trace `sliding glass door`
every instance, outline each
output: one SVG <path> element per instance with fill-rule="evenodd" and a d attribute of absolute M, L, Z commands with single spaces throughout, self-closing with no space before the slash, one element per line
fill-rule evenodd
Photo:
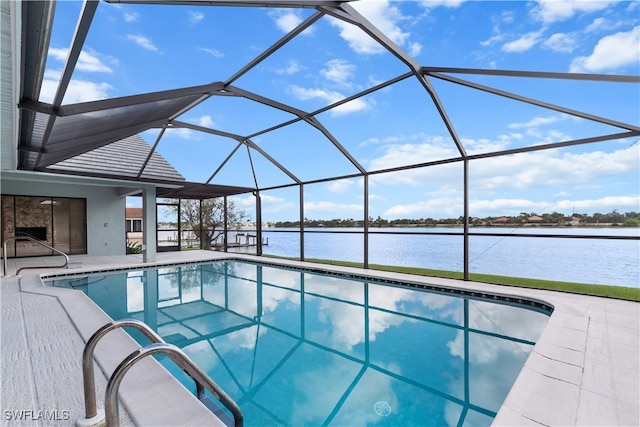
<path fill-rule="evenodd" d="M 16 236 L 28 236 L 64 252 L 68 254 L 85 254 L 87 250 L 86 223 L 86 199 L 2 195 L 2 240 Z M 22 257 L 52 255 L 52 251 L 29 240 L 8 240 L 7 245 L 7 257 Z"/>

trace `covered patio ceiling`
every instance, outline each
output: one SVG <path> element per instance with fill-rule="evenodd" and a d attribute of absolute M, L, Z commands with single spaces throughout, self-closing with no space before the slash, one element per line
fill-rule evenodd
<path fill-rule="evenodd" d="M 134 172 L 126 174 L 114 169 L 120 179 L 178 185 L 182 188 L 157 195 L 166 197 L 207 198 L 337 179 L 343 179 L 449 163 L 635 137 L 640 135 L 638 124 L 557 104 L 484 83 L 516 78 L 520 82 L 531 81 L 625 83 L 640 83 L 639 76 L 435 66 L 418 62 L 385 31 L 375 25 L 353 7 L 350 1 L 292 0 L 252 1 L 178 0 L 166 1 L 107 0 L 107 2 L 139 5 L 149 12 L 155 7 L 171 14 L 170 7 L 232 8 L 239 7 L 264 10 L 309 9 L 287 33 L 240 66 L 232 73 L 214 81 L 168 89 L 74 103 L 64 103 L 89 38 L 108 36 L 104 27 L 94 28 L 94 18 L 98 10 L 107 6 L 99 1 L 85 1 L 80 10 L 53 99 L 40 100 L 54 20 L 54 2 L 23 2 L 23 36 L 25 50 L 20 105 L 19 169 L 106 177 L 110 173 L 59 167 L 65 162 L 144 132 L 155 131 L 155 139 L 147 152 L 142 153 L 142 161 L 127 165 Z M 352 86 L 347 94 L 319 108 L 308 110 L 282 100 L 285 94 L 275 97 L 241 86 L 243 76 L 264 72 L 264 63 L 313 30 L 321 20 L 327 20 L 336 31 L 355 31 L 366 34 L 394 65 L 385 79 Z M 431 112 L 429 121 L 444 130 L 442 136 L 454 150 L 438 158 L 417 158 L 396 166 L 376 169 L 354 152 L 355 146 L 351 136 L 340 137 L 325 124 L 332 117 L 375 94 L 390 90 L 406 84 Z M 598 133 L 514 147 L 482 150 L 470 148 L 448 112 L 452 104 L 445 102 L 440 93 L 441 82 L 471 90 L 470 95 L 487 94 L 548 112 L 560 113 L 598 129 Z M 156 175 L 144 177 L 151 159 L 165 145 L 166 135 L 172 131 L 192 132 L 207 138 L 208 148 L 200 153 L 184 148 L 181 155 L 204 162 L 206 169 L 196 180 L 193 176 L 168 178 Z M 189 115 L 220 112 L 219 99 L 239 101 L 248 106 L 246 116 L 234 118 L 234 127 L 223 123 L 195 123 L 186 119 Z M 300 158 L 294 164 L 281 159 L 284 145 L 295 151 L 296 146 L 312 143 L 325 144 L 317 153 L 331 152 L 334 158 Z M 244 159 L 243 182 L 225 182 L 219 175 L 241 155 Z M 306 174 L 304 166 L 320 161 L 341 163 L 340 172 Z M 263 122 L 253 111 L 278 112 L 267 126 L 259 127 Z M 290 128 L 304 128 L 305 140 L 286 139 Z M 367 127 L 371 122 L 357 120 L 351 126 Z M 235 37 L 242 37 L 253 29 L 242 29 Z M 172 158 L 167 161 L 185 175 Z M 134 72 L 154 74 L 153 68 Z M 410 112 L 416 107 L 399 105 Z M 275 134 L 278 142 L 277 147 L 270 136 Z M 272 171 L 269 179 L 264 170 Z M 187 74 L 184 82 L 192 82 Z"/>

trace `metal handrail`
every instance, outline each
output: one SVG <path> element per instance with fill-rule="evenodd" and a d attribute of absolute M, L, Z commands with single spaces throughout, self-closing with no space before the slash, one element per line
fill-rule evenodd
<path fill-rule="evenodd" d="M 62 255 L 65 257 L 65 263 L 60 266 L 27 266 L 19 268 L 16 272 L 16 276 L 21 271 L 25 269 L 44 268 L 66 268 L 70 262 L 69 258 L 67 254 L 31 236 L 26 235 L 24 236 L 14 236 L 6 238 L 3 243 L 3 269 L 4 276 L 7 276 L 7 242 L 10 240 L 28 240 L 38 244 Z"/>
<path fill-rule="evenodd" d="M 99 329 L 90 337 L 85 346 L 82 357 L 83 380 L 86 420 L 92 420 L 98 416 L 96 402 L 95 383 L 93 359 L 94 349 L 101 338 L 109 332 L 117 328 L 130 327 L 134 328 L 140 331 L 151 341 L 155 343 L 161 343 L 165 341 L 144 323 L 136 319 L 123 319 L 108 323 Z"/>
<path fill-rule="evenodd" d="M 109 332 L 117 328 L 132 327 L 143 333 L 147 338 L 155 344 L 166 344 L 164 340 L 147 325 L 136 319 L 121 319 L 107 324 L 100 328 L 90 337 L 85 346 L 82 359 L 85 412 L 86 418 L 78 420 L 77 425 L 96 425 L 104 419 L 104 414 L 99 415 L 96 404 L 95 383 L 93 360 L 94 349 L 101 338 Z M 176 346 L 176 349 L 183 354 L 176 356 L 183 359 L 179 362 L 169 355 L 196 383 L 196 392 L 199 399 L 203 396 L 205 386 L 231 411 L 234 416 L 236 426 L 241 427 L 243 417 L 236 403 L 214 382 L 183 353 Z M 118 384 L 122 381 L 121 377 L 115 385 L 116 402 L 115 407 L 115 420 L 109 418 L 109 410 L 107 409 L 107 426 L 119 426 L 117 399 Z M 108 383 L 106 400 L 109 401 L 109 386 L 118 372 L 128 359 L 144 348 L 133 353 L 117 367 Z M 121 376 L 132 366 L 128 366 Z M 111 408 L 105 401 L 106 408 Z"/>
<path fill-rule="evenodd" d="M 166 343 L 154 343 L 133 352 L 117 367 L 107 385 L 105 401 L 106 425 L 110 427 L 119 427 L 118 389 L 125 375 L 133 366 L 137 362 L 145 357 L 158 353 L 164 354 L 168 356 L 197 382 L 205 386 L 232 414 L 234 418 L 234 427 L 243 427 L 243 415 L 240 409 L 234 401 L 203 371 L 181 350 L 174 345 Z"/>

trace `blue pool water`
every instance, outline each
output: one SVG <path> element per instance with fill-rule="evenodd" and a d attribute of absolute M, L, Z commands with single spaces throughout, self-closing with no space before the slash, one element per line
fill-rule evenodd
<path fill-rule="evenodd" d="M 161 268 L 56 278 L 47 284 L 82 290 L 113 319 L 136 318 L 148 324 L 166 340 L 180 347 L 224 389 L 242 408 L 246 427 L 276 425 L 302 426 L 427 425 L 458 426 L 490 425 L 547 321 L 549 314 L 542 309 L 516 305 L 508 302 L 480 299 L 357 278 L 231 260 L 204 264 L 179 265 Z M 162 360 L 163 364 L 192 390 L 193 382 L 168 360 Z"/>

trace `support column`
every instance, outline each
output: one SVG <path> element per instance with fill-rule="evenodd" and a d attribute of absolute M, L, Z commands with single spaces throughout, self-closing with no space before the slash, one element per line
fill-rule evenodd
<path fill-rule="evenodd" d="M 144 188 L 142 192 L 143 206 L 143 240 L 142 244 L 143 262 L 146 263 L 151 263 L 156 261 L 157 245 L 157 218 L 156 195 L 156 190 L 154 186 L 149 188 Z"/>
<path fill-rule="evenodd" d="M 299 233 L 300 241 L 300 254 L 299 256 L 301 261 L 305 261 L 304 228 L 304 188 L 303 184 L 300 184 L 299 193 L 299 213 L 300 229 Z"/>
<path fill-rule="evenodd" d="M 363 175 L 364 187 L 364 212 L 363 233 L 363 267 L 368 270 L 369 266 L 369 178 L 369 174 Z"/>
<path fill-rule="evenodd" d="M 227 196 L 223 196 L 223 223 L 224 221 L 223 228 L 223 250 L 224 252 L 228 252 L 228 200 Z M 237 232 L 236 234 L 236 241 L 237 239 Z M 202 208 L 201 211 L 202 213 Z"/>
<path fill-rule="evenodd" d="M 255 191 L 254 194 L 256 198 L 256 242 L 257 246 L 256 255 L 262 256 L 262 237 L 263 239 L 262 232 L 262 216 L 261 199 L 259 191 Z"/>
<path fill-rule="evenodd" d="M 463 262 L 463 279 L 469 281 L 469 253 L 470 249 L 469 240 L 469 162 L 468 158 L 465 158 L 463 163 L 464 195 L 464 203 L 463 214 L 464 218 L 463 227 L 463 238 L 464 240 L 463 245 L 464 249 Z"/>

